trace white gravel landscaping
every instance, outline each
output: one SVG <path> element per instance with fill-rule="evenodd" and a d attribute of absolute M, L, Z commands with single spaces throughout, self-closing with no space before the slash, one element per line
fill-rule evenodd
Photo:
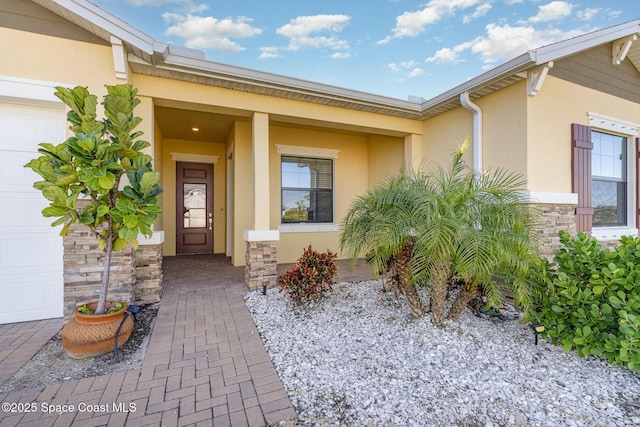
<path fill-rule="evenodd" d="M 543 340 L 536 346 L 531 328 L 519 322 L 519 313 L 512 309 L 503 312 L 505 320 L 476 317 L 469 309 L 458 322 L 446 322 L 443 330 L 433 327 L 429 314 L 419 320 L 412 317 L 406 302 L 391 291 L 384 291 L 381 280 L 364 282 L 337 284 L 327 298 L 305 307 L 296 307 L 285 293 L 273 288 L 265 296 L 258 291 L 246 294 L 245 300 L 270 355 L 298 414 L 298 424 L 302 426 L 452 426 L 640 426 L 640 375 L 595 358 L 581 359 Z"/>

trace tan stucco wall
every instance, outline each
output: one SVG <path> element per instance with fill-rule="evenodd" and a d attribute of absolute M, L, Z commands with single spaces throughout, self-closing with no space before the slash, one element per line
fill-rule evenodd
<path fill-rule="evenodd" d="M 318 126 L 324 126 L 334 129 L 373 131 L 378 130 L 387 134 L 396 134 L 400 136 L 409 133 L 422 133 L 422 124 L 418 121 L 364 112 L 349 110 L 323 105 L 272 97 L 234 90 L 183 82 L 144 75 L 135 74 L 131 77 L 133 85 L 140 89 L 140 94 L 165 99 L 212 106 L 208 110 L 247 117 L 251 117 L 255 110 L 268 114 L 271 122 L 285 122 L 290 121 L 298 125 L 312 124 Z"/>
<path fill-rule="evenodd" d="M 529 124 L 527 137 L 528 143 L 528 172 L 531 189 L 535 191 L 571 192 L 571 123 L 588 125 L 588 111 L 617 119 L 640 124 L 640 105 L 605 93 L 583 87 L 548 75 L 541 90 L 535 97 L 528 97 Z"/>
<path fill-rule="evenodd" d="M 218 143 L 200 142 L 165 139 L 163 145 L 163 156 L 162 185 L 165 194 L 163 200 L 163 225 L 165 233 L 165 240 L 163 246 L 163 256 L 171 256 L 176 254 L 176 162 L 172 157 L 172 153 L 198 154 L 200 155 L 219 156 L 218 162 L 213 165 L 214 171 L 214 200 L 213 204 L 214 222 L 214 253 L 225 253 L 225 237 L 226 227 L 224 210 L 226 201 L 226 176 L 225 145 Z"/>
<path fill-rule="evenodd" d="M 474 101 L 481 109 L 483 114 L 483 169 L 487 170 L 499 168 L 505 168 L 518 173 L 526 178 L 527 170 L 526 145 L 527 141 L 525 132 L 527 112 L 526 95 L 526 85 L 524 81 L 508 87 L 500 91 Z"/>
<path fill-rule="evenodd" d="M 404 162 L 404 138 L 399 138 L 374 135 L 368 137 L 368 185 L 369 189 L 373 188 L 383 182 L 388 177 L 398 174 Z"/>
<path fill-rule="evenodd" d="M 94 44 L 37 34 L 0 27 L 0 58 L 0 75 L 6 75 L 74 86 L 77 85 L 88 86 L 90 91 L 100 97 L 106 92 L 104 85 L 122 83 L 115 77 L 112 52 L 108 46 Z M 20 50 L 20 56 L 14 53 L 17 46 Z"/>
<path fill-rule="evenodd" d="M 500 91 L 472 101 L 482 110 L 482 166 L 484 170 L 499 168 L 505 168 L 526 175 L 526 139 L 524 131 L 526 124 L 526 86 L 522 84 L 515 84 Z M 471 111 L 461 107 L 430 119 L 425 122 L 422 152 L 424 161 L 428 164 L 450 165 L 452 152 L 456 151 L 467 137 L 473 139 L 473 115 Z M 465 154 L 464 159 L 470 168 L 473 167 L 473 153 L 474 149 L 473 144 Z"/>
<path fill-rule="evenodd" d="M 251 146 L 252 129 L 251 123 L 242 121 L 236 121 L 232 131 L 234 179 L 233 186 L 234 190 L 234 202 L 233 214 L 234 218 L 233 229 L 234 236 L 233 243 L 233 252 L 232 259 L 233 265 L 240 266 L 245 265 L 245 261 L 246 243 L 243 238 L 243 230 L 252 228 L 253 222 L 253 204 L 252 171 L 251 167 L 252 163 Z"/>
<path fill-rule="evenodd" d="M 164 161 L 163 150 L 164 144 L 162 132 L 156 120 L 154 118 L 153 136 L 153 164 L 154 170 L 161 173 L 161 182 L 164 182 Z M 158 216 L 158 217 L 154 226 L 154 230 L 164 230 L 164 212 Z M 163 187 L 163 192 L 158 197 L 160 206 L 164 206 L 164 201 L 166 197 L 171 198 L 171 195 L 167 195 L 166 188 Z M 147 138 L 151 143 L 151 136 L 147 135 L 143 135 L 143 138 Z"/>
<path fill-rule="evenodd" d="M 471 138 L 473 134 L 473 118 L 470 112 L 461 107 L 429 119 L 424 122 L 424 129 L 422 141 L 422 159 L 420 163 L 421 167 L 429 167 L 435 164 L 442 165 L 446 165 L 450 164 L 451 155 L 453 151 L 458 150 L 466 138 Z M 472 147 L 465 154 L 464 160 L 472 164 L 473 160 Z"/>
<path fill-rule="evenodd" d="M 334 161 L 334 222 L 339 223 L 349 207 L 354 196 L 367 191 L 369 175 L 368 170 L 368 141 L 366 136 L 279 126 L 272 126 L 270 133 L 270 180 L 271 186 L 270 197 L 271 201 L 270 218 L 271 229 L 277 229 L 281 221 L 280 215 L 281 197 L 281 156 L 277 153 L 276 144 L 309 147 L 317 147 L 340 150 L 338 156 Z M 293 262 L 300 257 L 304 248 L 311 244 L 319 251 L 331 250 L 337 252 L 338 246 L 339 232 L 281 232 L 278 244 L 278 262 L 283 263 Z"/>

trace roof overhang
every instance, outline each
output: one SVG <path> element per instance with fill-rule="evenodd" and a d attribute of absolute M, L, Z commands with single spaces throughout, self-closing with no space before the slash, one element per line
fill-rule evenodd
<path fill-rule="evenodd" d="M 202 51 L 162 43 L 86 0 L 31 0 L 116 46 L 121 42 L 126 60 L 133 71 L 137 73 L 266 95 L 326 105 L 411 119 L 426 119 L 460 106 L 460 95 L 467 92 L 471 100 L 485 96 L 526 79 L 532 70 L 605 43 L 611 43 L 640 33 L 640 19 L 579 36 L 530 51 L 422 103 L 407 101 L 249 69 L 206 60 Z M 640 43 L 636 42 L 630 46 L 626 56 L 640 71 Z"/>

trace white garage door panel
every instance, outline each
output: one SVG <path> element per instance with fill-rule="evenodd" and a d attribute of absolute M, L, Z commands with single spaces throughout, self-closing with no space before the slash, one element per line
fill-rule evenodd
<path fill-rule="evenodd" d="M 3 298 L 0 299 L 0 320 L 8 319 L 8 321 L 0 321 L 0 323 L 14 323 L 16 318 L 41 319 L 61 317 L 61 310 L 43 302 L 37 295 L 43 293 L 47 293 L 52 284 L 44 280 L 39 282 L 14 283 L 3 286 Z M 26 285 L 35 295 L 25 292 Z M 6 299 L 5 294 L 8 296 Z"/>
<path fill-rule="evenodd" d="M 0 324 L 49 318 L 63 316 L 63 248 L 62 239 L 58 234 L 61 228 L 49 226 L 54 219 L 42 217 L 41 211 L 47 204 L 41 193 L 33 188 L 33 182 L 40 177 L 23 166 L 37 155 L 38 144 L 44 142 L 58 144 L 64 140 L 66 131 L 65 114 L 62 108 L 56 109 L 0 102 Z"/>
<path fill-rule="evenodd" d="M 0 210 L 0 233 L 22 232 L 41 233 L 48 233 L 52 231 L 50 225 L 56 218 L 43 217 L 41 212 L 43 208 L 48 205 L 46 199 L 40 194 L 29 194 L 8 192 L 4 193 L 0 192 L 0 206 L 6 207 Z"/>

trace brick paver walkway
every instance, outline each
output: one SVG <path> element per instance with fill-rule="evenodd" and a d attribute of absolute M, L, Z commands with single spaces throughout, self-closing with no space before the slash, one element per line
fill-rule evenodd
<path fill-rule="evenodd" d="M 244 269 L 230 267 L 226 258 L 217 256 L 166 257 L 164 268 L 165 288 L 144 363 L 142 368 L 103 376 L 65 382 L 25 391 L 0 394 L 3 409 L 0 413 L 0 426 L 148 426 L 261 426 L 295 418 L 296 414 L 260 338 L 242 298 L 246 288 L 242 281 Z M 35 353 L 40 346 L 60 328 L 61 320 L 0 325 L 0 382 L 4 381 Z M 32 412 L 8 413 L 4 404 L 35 404 Z M 45 413 L 46 408 L 53 408 L 53 413 Z M 30 344 L 26 343 L 28 337 L 34 338 Z"/>

